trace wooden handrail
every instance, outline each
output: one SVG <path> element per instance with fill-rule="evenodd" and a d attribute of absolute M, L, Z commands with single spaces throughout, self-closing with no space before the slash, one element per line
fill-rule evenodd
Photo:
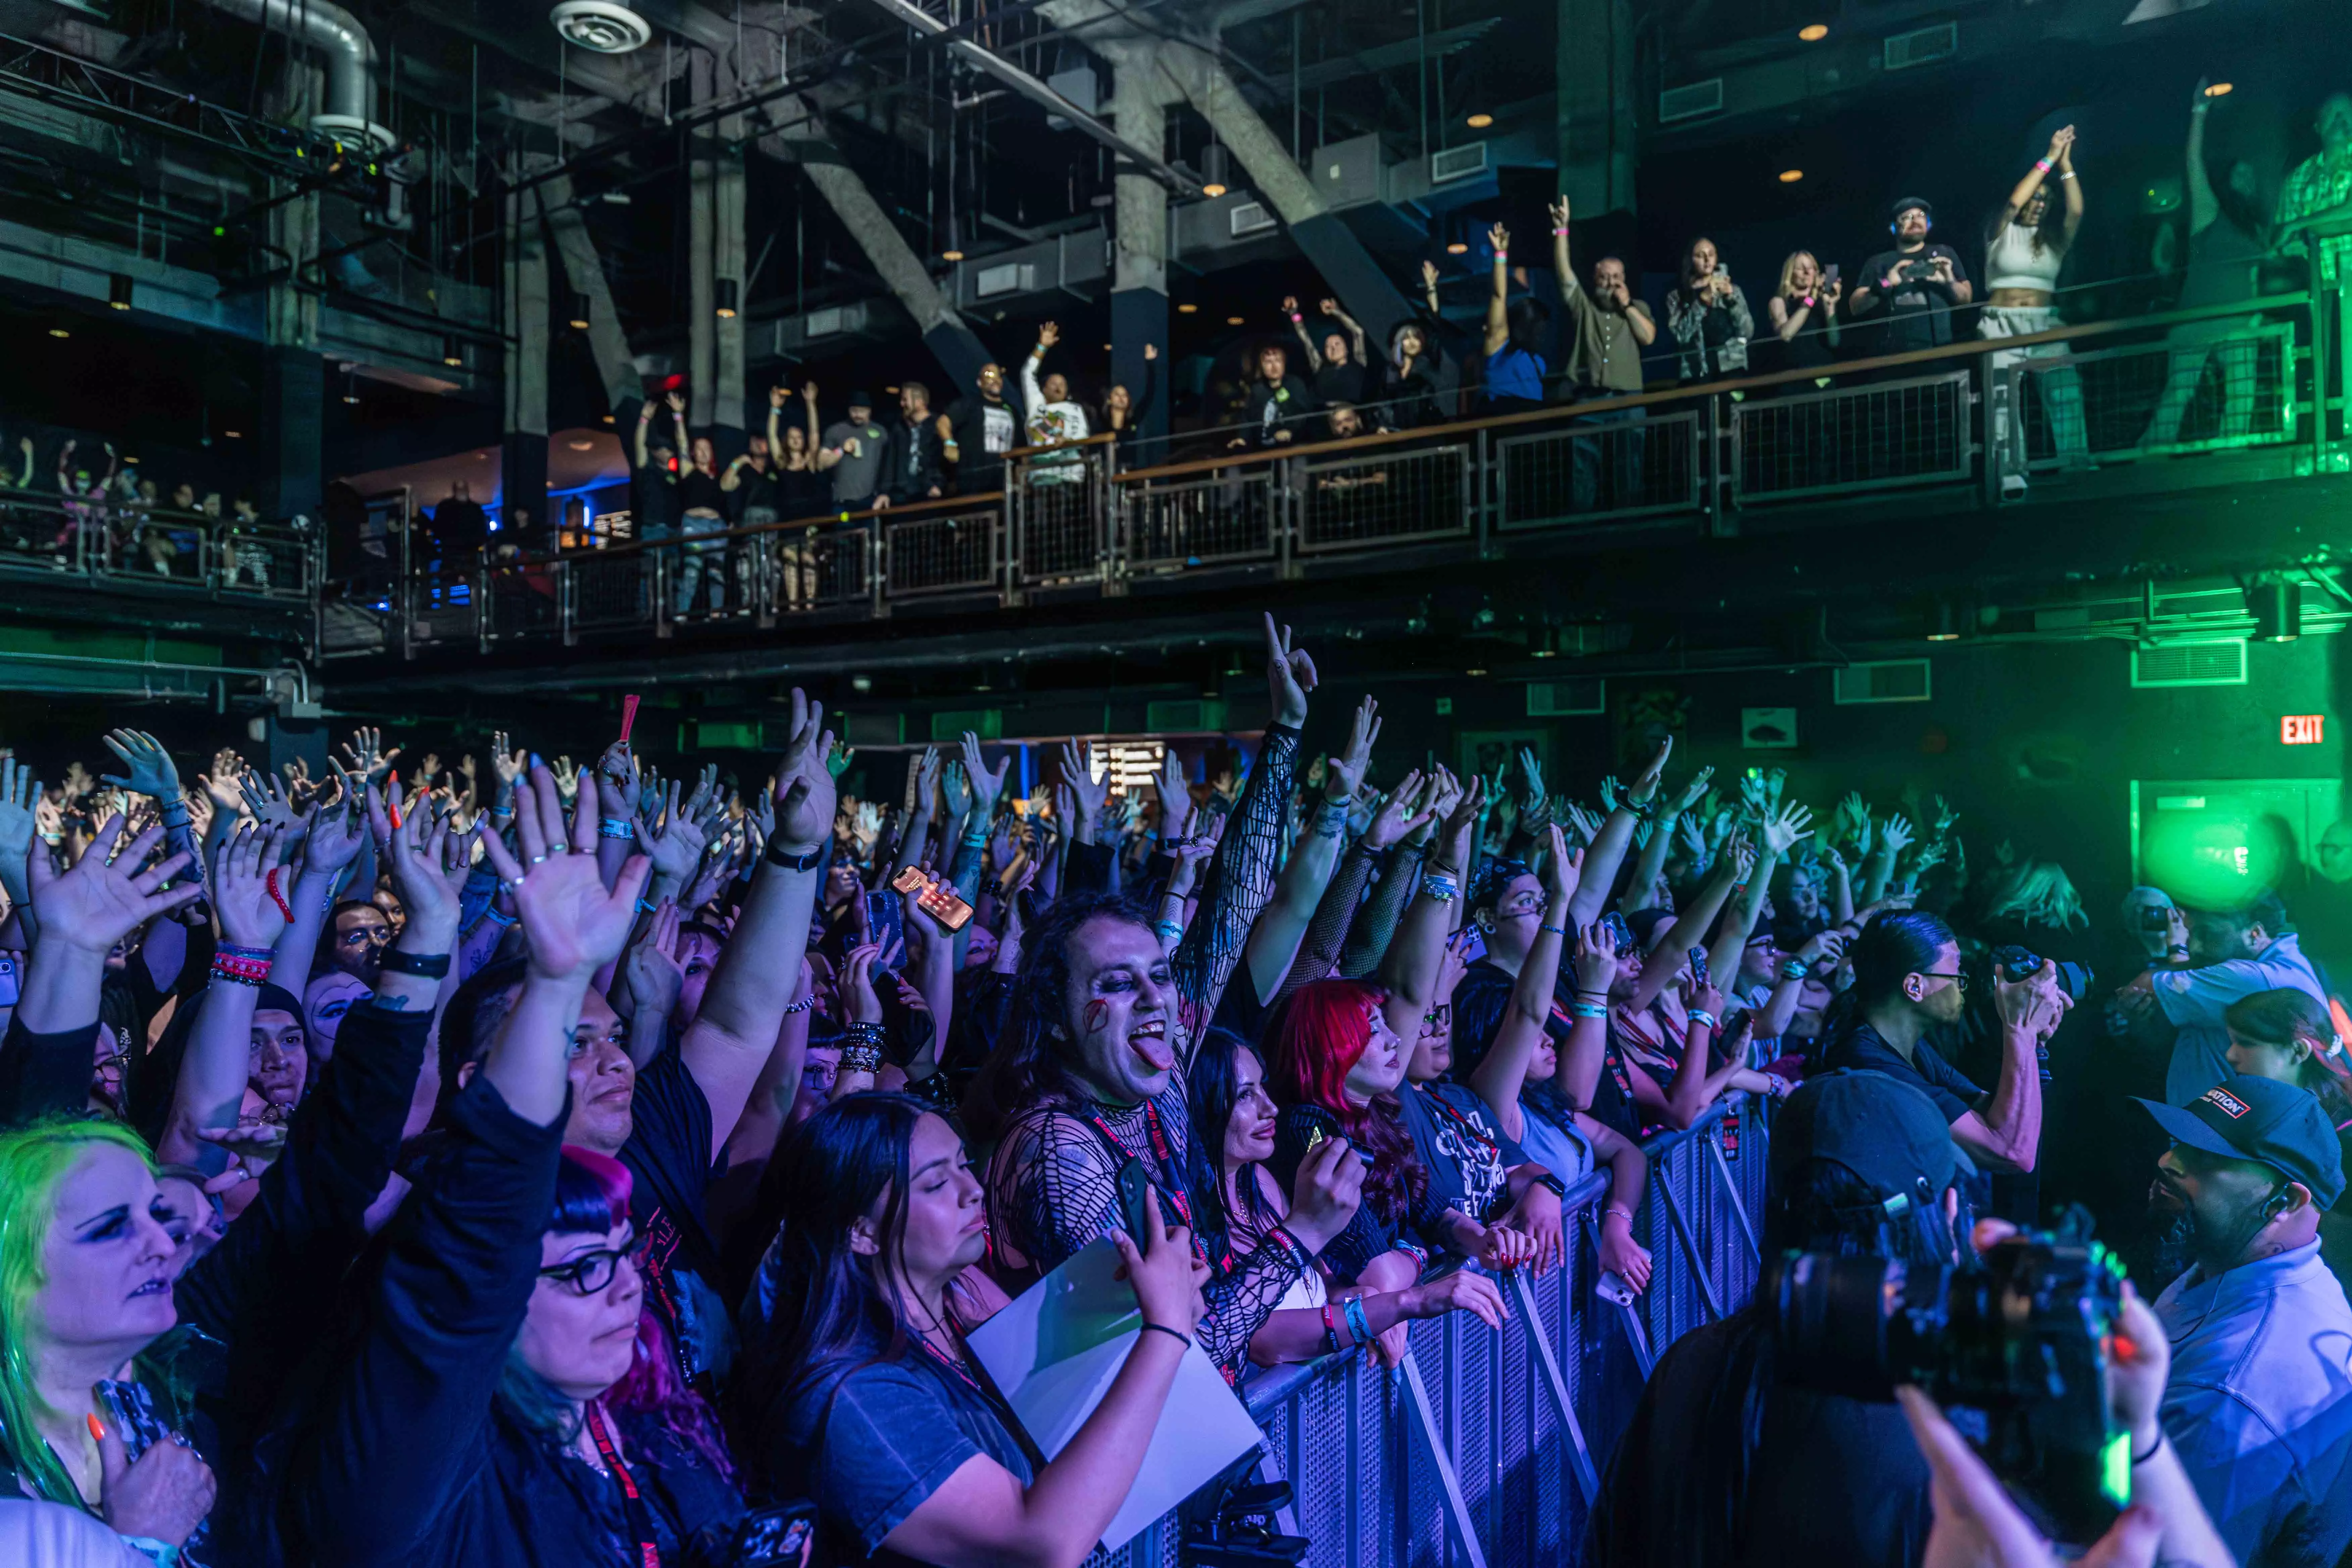
<path fill-rule="evenodd" d="M 1114 474 L 1113 483 L 1132 483 L 1302 457 L 1410 444 L 1444 444 L 1449 437 L 1465 437 L 1481 431 L 1570 420 L 1618 410 L 1652 407 L 1732 392 L 1783 385 L 1918 364 L 1934 364 L 2023 347 L 2307 305 L 2313 297 L 2305 291 L 2234 303 L 2193 308 L 2149 316 L 2053 328 L 2042 332 L 1999 339 L 1974 339 L 1937 347 L 1677 387 L 1660 392 L 1589 399 L 1537 410 L 1368 435 L 1341 440 L 1293 445 L 1173 463 Z"/>

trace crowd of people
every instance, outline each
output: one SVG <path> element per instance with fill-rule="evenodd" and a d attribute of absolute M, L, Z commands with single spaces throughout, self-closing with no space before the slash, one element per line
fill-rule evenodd
<path fill-rule="evenodd" d="M 20 433 L 0 466 L 0 551 L 64 568 L 90 563 L 121 573 L 191 579 L 215 569 L 225 584 L 271 587 L 274 555 L 261 541 L 271 531 L 253 499 L 190 478 L 163 479 L 104 437 L 46 430 L 40 437 Z M 206 542 L 217 546 L 218 559 L 206 562 Z"/>
<path fill-rule="evenodd" d="M 47 1565 L 794 1562 L 803 1521 L 823 1562 L 1079 1563 L 1129 1492 L 1182 1359 L 1197 1349 L 1224 1374 L 1349 1354 L 1396 1366 L 1416 1320 L 1505 1324 L 1511 1272 L 1558 1269 L 1585 1243 L 1572 1209 L 1600 1185 L 1591 1266 L 1632 1294 L 1649 1287 L 1643 1140 L 1733 1108 L 1773 1121 L 1764 1247 L 1946 1264 L 2037 1215 L 2029 1183 L 2046 1139 L 2042 1052 L 2084 990 L 2025 944 L 2082 923 L 2063 870 L 2004 855 L 1975 869 L 1941 801 L 1888 814 L 1851 796 L 1818 820 L 1776 774 L 1670 780 L 1670 740 L 1589 803 L 1550 791 L 1533 752 L 1489 775 L 1381 769 L 1377 701 L 1309 726 L 1315 662 L 1270 616 L 1263 628 L 1269 720 L 1244 767 L 1168 761 L 1148 787 L 1117 795 L 1090 744 L 1066 744 L 1050 784 L 1022 798 L 978 738 L 917 756 L 888 802 L 849 794 L 856 761 L 800 693 L 771 779 L 614 744 L 584 769 L 493 735 L 486 761 L 418 756 L 364 729 L 325 767 L 262 774 L 225 751 L 191 780 L 152 735 L 107 734 L 113 770 L 49 785 L 1 759 L 0 1190 L 0 1556 Z M 2126 910 L 2145 961 L 2100 1010 L 2119 1047 L 2169 1053 L 2151 1205 L 2168 1281 L 2152 1308 L 2127 1298 L 2111 1345 L 2107 1416 L 2132 1444 L 2116 1550 L 2160 1540 L 2166 1562 L 2330 1565 L 2352 1540 L 2352 1313 L 2320 1248 L 2352 1117 L 2325 987 L 2272 896 L 2243 909 L 2183 909 L 2143 888 Z M 1938 1412 L 1780 1387 L 1769 1352 L 1769 1294 L 1662 1359 L 1594 1512 L 1596 1562 L 2047 1562 L 2029 1525 Z M 975 1361 L 966 1335 L 1040 1279 L 1106 1237 L 1122 1258 L 1139 1331 L 1099 1404 L 1048 1460 Z M 1978 1531 L 2027 1555 L 1951 1556 Z"/>

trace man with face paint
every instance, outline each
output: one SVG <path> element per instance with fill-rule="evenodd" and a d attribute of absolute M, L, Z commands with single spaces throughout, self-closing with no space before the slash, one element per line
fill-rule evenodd
<path fill-rule="evenodd" d="M 2338 1137 L 2315 1098 L 2299 1087 L 2237 1074 L 2182 1107 L 2139 1100 L 2174 1142 L 2158 1162 L 2148 1201 L 2168 1257 L 2188 1266 L 2155 1303 L 2173 1352 L 2161 1423 L 2226 1544 L 2245 1568 L 2336 1563 L 2352 1541 L 2352 1307 L 2319 1256 L 2318 1218 L 2345 1191 Z"/>

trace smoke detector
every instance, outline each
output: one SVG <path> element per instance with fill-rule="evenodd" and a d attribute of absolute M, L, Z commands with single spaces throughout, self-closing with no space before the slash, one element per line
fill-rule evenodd
<path fill-rule="evenodd" d="M 563 0 L 550 12 L 551 21 L 565 41 L 598 54 L 617 55 L 632 52 L 648 43 L 653 30 L 646 20 L 619 0 Z"/>

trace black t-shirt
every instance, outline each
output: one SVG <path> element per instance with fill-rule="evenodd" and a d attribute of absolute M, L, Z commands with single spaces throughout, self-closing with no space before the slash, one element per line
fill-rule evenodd
<path fill-rule="evenodd" d="M 1925 1040 L 1916 1044 L 1908 1061 L 1873 1027 L 1856 1017 L 1835 1034 L 1822 1048 L 1822 1070 L 1856 1069 L 1881 1071 L 1927 1094 L 1950 1123 L 1975 1109 L 1988 1092 L 1949 1065 Z"/>
<path fill-rule="evenodd" d="M 1528 1161 L 1522 1148 L 1502 1131 L 1495 1112 L 1475 1090 L 1461 1083 L 1441 1081 L 1405 1084 L 1400 1097 L 1403 1118 L 1429 1174 L 1432 1193 L 1443 1205 L 1483 1222 L 1494 1219 L 1510 1205 L 1507 1171 Z"/>
<path fill-rule="evenodd" d="M 738 487 L 731 497 L 735 507 L 730 515 L 738 520 L 753 509 L 777 510 L 779 495 L 779 484 L 773 466 L 764 471 L 747 464 L 738 471 Z"/>
<path fill-rule="evenodd" d="M 656 458 L 656 461 L 635 470 L 632 481 L 633 519 L 638 537 L 675 527 L 679 514 L 676 480 Z"/>
<path fill-rule="evenodd" d="M 689 467 L 679 479 L 677 489 L 677 497 L 680 512 L 702 510 L 723 513 L 727 498 L 716 475 L 704 473 L 698 467 Z"/>
<path fill-rule="evenodd" d="M 1307 385 L 1294 374 L 1286 374 L 1278 385 L 1260 380 L 1253 384 L 1246 406 L 1256 424 L 1253 440 L 1262 447 L 1276 445 L 1276 431 L 1296 426 L 1313 413 L 1318 405 Z"/>
<path fill-rule="evenodd" d="M 1745 1369 L 1768 1329 L 1752 1311 L 1685 1333 L 1660 1358 L 1612 1464 L 1594 1510 L 1588 1559 L 1593 1568 L 1686 1568 L 1697 1563 L 1737 1564 L 1738 1568 L 1811 1568 L 1830 1563 L 1910 1568 L 1922 1561 L 1930 1523 L 1929 1472 L 1897 1405 L 1868 1403 L 1784 1386 L 1769 1386 L 1763 1396 L 1759 1439 L 1748 1460 L 1743 1499 L 1724 1497 L 1744 1423 Z M 1723 1540 L 1726 1514 L 1739 1524 L 1737 1540 Z"/>
<path fill-rule="evenodd" d="M 1312 382 L 1313 394 L 1318 403 L 1325 408 L 1340 402 L 1360 405 L 1370 400 L 1371 383 L 1367 367 L 1352 360 L 1343 364 L 1326 363 L 1317 370 Z"/>
<path fill-rule="evenodd" d="M 729 1310 L 716 1286 L 721 1276 L 718 1251 L 705 1224 L 704 1194 L 713 1175 L 711 1108 L 675 1047 L 664 1049 L 638 1076 L 634 1089 L 632 1133 L 616 1156 L 635 1178 L 630 1209 L 636 1231 L 647 1243 L 644 1269 L 647 1299 L 671 1336 L 687 1376 L 725 1374 L 734 1349 Z"/>
<path fill-rule="evenodd" d="M 1879 284 L 1896 265 L 1949 258 L 1954 283 L 1968 281 L 1969 276 L 1958 254 L 1948 246 L 1931 242 L 1916 252 L 1906 253 L 1894 248 L 1874 256 L 1865 264 L 1862 285 L 1878 294 L 1877 308 L 1864 321 L 1876 322 L 1880 339 L 1874 352 L 1897 353 L 1946 344 L 1953 341 L 1951 297 L 1948 289 L 1904 279 L 1891 290 L 1882 290 Z"/>

